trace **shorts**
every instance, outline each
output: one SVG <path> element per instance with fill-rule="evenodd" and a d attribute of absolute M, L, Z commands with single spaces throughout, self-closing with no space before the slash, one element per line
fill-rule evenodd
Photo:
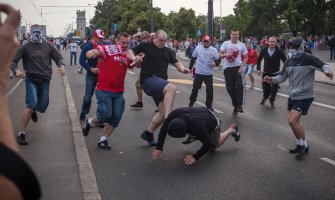
<path fill-rule="evenodd" d="M 302 115 L 307 115 L 309 108 L 312 103 L 314 99 L 315 98 L 310 98 L 298 100 L 293 100 L 289 98 L 288 101 L 288 110 L 291 111 L 289 110 L 293 109 L 297 111 L 302 113 Z"/>
<path fill-rule="evenodd" d="M 254 66 L 253 68 L 251 64 L 246 64 L 244 68 L 243 69 L 243 74 L 242 72 L 243 76 L 241 77 L 243 77 L 247 74 L 252 75 L 252 74 L 254 70 Z"/>
<path fill-rule="evenodd" d="M 135 87 L 138 88 L 142 88 L 142 86 L 140 82 L 140 79 L 138 79 L 135 83 Z"/>
<path fill-rule="evenodd" d="M 28 77 L 25 79 L 26 93 L 26 107 L 29 108 L 36 109 L 37 112 L 43 113 L 45 112 L 48 106 L 49 102 L 49 92 L 50 80 L 45 79 L 40 83 L 42 84 L 33 83 Z"/>
<path fill-rule="evenodd" d="M 152 97 L 156 105 L 157 106 L 158 106 L 160 102 L 164 100 L 164 96 L 163 91 L 165 87 L 168 83 L 167 80 L 165 80 L 161 78 L 156 76 L 152 76 L 152 77 L 147 78 L 144 80 L 142 85 L 143 89 L 143 90 L 147 95 Z"/>
<path fill-rule="evenodd" d="M 108 123 L 114 127 L 115 128 L 118 126 L 121 120 L 123 113 L 125 109 L 125 101 L 123 96 L 123 92 L 113 92 L 96 90 L 95 93 L 97 101 L 97 110 L 96 115 L 100 123 Z"/>
<path fill-rule="evenodd" d="M 210 138 L 213 144 L 213 148 L 209 149 L 212 151 L 215 151 L 215 148 L 216 150 L 219 146 L 220 133 L 221 129 L 221 120 L 219 120 L 219 124 L 214 130 L 209 133 Z"/>

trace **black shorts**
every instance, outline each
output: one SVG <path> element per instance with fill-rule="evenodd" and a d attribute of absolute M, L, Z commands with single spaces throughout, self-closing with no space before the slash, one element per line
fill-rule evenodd
<path fill-rule="evenodd" d="M 288 110 L 291 111 L 289 110 L 293 109 L 297 111 L 302 113 L 302 115 L 307 115 L 309 108 L 314 99 L 315 98 L 310 98 L 298 100 L 293 100 L 289 98 L 288 101 Z"/>

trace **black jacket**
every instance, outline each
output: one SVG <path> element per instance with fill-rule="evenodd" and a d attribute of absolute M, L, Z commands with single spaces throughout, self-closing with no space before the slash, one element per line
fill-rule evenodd
<path fill-rule="evenodd" d="M 275 49 L 275 50 L 272 56 L 269 55 L 268 51 L 268 47 L 263 49 L 260 53 L 257 62 L 257 70 L 260 70 L 261 68 L 261 62 L 264 57 L 264 63 L 263 72 L 270 75 L 278 73 L 280 70 L 280 59 L 284 63 L 286 59 L 286 56 L 284 52 L 276 46 Z"/>

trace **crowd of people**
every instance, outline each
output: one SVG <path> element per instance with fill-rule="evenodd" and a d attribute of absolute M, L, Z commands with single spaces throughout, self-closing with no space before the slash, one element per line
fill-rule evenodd
<path fill-rule="evenodd" d="M 278 89 L 278 84 L 289 79 L 288 122 L 296 139 L 296 146 L 288 152 L 295 154 L 297 160 L 303 159 L 305 154 L 310 150 L 303 127 L 300 121 L 302 115 L 307 115 L 310 106 L 314 99 L 314 86 L 315 70 L 321 70 L 328 78 L 333 79 L 333 71 L 330 66 L 311 54 L 306 52 L 306 41 L 299 37 L 291 39 L 287 44 L 284 51 L 280 46 L 276 36 L 265 37 L 261 42 L 262 49 L 259 53 L 255 50 L 253 41 L 248 40 L 244 43 L 240 40 L 239 29 L 232 29 L 230 33 L 230 39 L 219 45 L 216 39 L 212 41 L 208 35 L 204 35 L 200 44 L 195 46 L 190 55 L 192 43 L 198 42 L 186 39 L 185 43 L 186 51 L 191 60 L 187 68 L 175 57 L 180 44 L 175 40 L 168 41 L 167 33 L 163 30 L 159 30 L 154 33 L 143 32 L 132 37 L 127 32 L 120 32 L 115 39 L 107 41 L 102 30 L 96 29 L 93 34 L 93 38 L 86 41 L 81 47 L 73 40 L 64 49 L 70 49 L 70 65 L 77 64 L 77 52 L 82 49 L 79 60 L 80 65 L 86 70 L 85 87 L 85 93 L 79 118 L 83 122 L 82 131 L 84 136 L 88 136 L 91 128 L 98 126 L 103 126 L 102 134 L 97 143 L 99 148 L 107 150 L 111 149 L 107 139 L 118 126 L 125 110 L 124 87 L 127 69 L 136 67 L 140 68 L 139 78 L 135 83 L 138 100 L 130 107 L 143 107 L 142 98 L 143 92 L 152 98 L 158 110 L 139 137 L 155 148 L 150 155 L 154 161 L 163 155 L 163 146 L 167 135 L 175 138 L 188 137 L 183 143 L 188 144 L 198 140 L 202 143 L 201 148 L 193 154 L 185 156 L 184 163 L 188 165 L 192 165 L 207 153 L 215 150 L 223 144 L 231 135 L 237 143 L 240 139 L 240 131 L 237 124 L 233 124 L 225 131 L 221 131 L 221 120 L 215 115 L 213 107 L 213 68 L 223 62 L 226 90 L 231 99 L 233 115 L 244 112 L 243 106 L 245 101 L 245 82 L 244 77 L 247 73 L 251 82 L 251 90 L 254 85 L 253 72 L 255 65 L 258 73 L 262 73 L 263 86 L 263 97 L 260 102 L 261 106 L 269 99 L 271 108 L 275 108 L 275 99 Z M 4 91 L 7 89 L 5 80 L 10 68 L 18 78 L 25 79 L 26 94 L 25 98 L 26 108 L 22 111 L 17 136 L 17 142 L 21 145 L 28 145 L 27 134 L 27 127 L 30 121 L 38 122 L 38 113 L 44 113 L 49 106 L 49 93 L 50 81 L 53 73 L 51 59 L 56 63 L 60 75 L 65 76 L 65 63 L 60 51 L 61 40 L 57 39 L 53 45 L 42 37 L 42 31 L 40 26 L 36 24 L 31 26 L 29 41 L 25 42 L 16 52 L 18 42 L 14 35 L 14 30 L 20 19 L 20 14 L 11 7 L 0 3 L 0 11 L 7 13 L 8 17 L 4 24 L 0 25 L 0 42 L 2 46 L 1 73 L 0 89 Z M 1 159 L 7 159 L 12 155 L 26 170 L 22 177 L 28 176 L 34 192 L 20 191 L 20 195 L 34 195 L 38 197 L 40 193 L 37 181 L 33 173 L 20 158 L 13 136 L 5 92 L 0 92 L 0 105 L 3 111 L 0 117 L 0 137 Z M 190 94 L 188 107 L 184 107 L 173 109 L 177 88 L 175 84 L 168 82 L 168 67 L 171 63 L 180 73 L 188 74 L 194 69 L 193 87 Z M 7 190 L 0 189 L 0 195 L 23 189 L 5 168 L 1 168 L 0 181 L 4 182 Z M 206 98 L 205 107 L 194 107 L 197 96 L 203 82 L 206 86 Z M 94 92 L 97 100 L 97 110 L 94 116 L 88 117 Z M 156 142 L 153 133 L 161 126 Z M 18 63 L 23 59 L 23 69 Z M 280 70 L 280 62 L 284 64 Z M 261 63 L 264 59 L 263 69 Z"/>

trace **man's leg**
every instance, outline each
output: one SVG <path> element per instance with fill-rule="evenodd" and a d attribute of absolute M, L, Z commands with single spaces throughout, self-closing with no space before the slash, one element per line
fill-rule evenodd
<path fill-rule="evenodd" d="M 201 87 L 202 83 L 201 75 L 197 74 L 196 74 L 193 81 L 193 86 L 191 94 L 189 98 L 190 102 L 189 103 L 189 107 L 193 107 L 193 106 L 196 101 L 196 99 L 198 95 L 198 91 Z"/>
<path fill-rule="evenodd" d="M 236 124 L 233 124 L 231 127 L 224 132 L 222 133 L 220 133 L 219 142 L 217 146 L 218 149 L 227 139 L 230 135 L 233 135 L 235 139 L 236 142 L 239 141 L 240 137 L 240 135 L 238 127 Z"/>
<path fill-rule="evenodd" d="M 163 92 L 164 96 L 163 104 L 164 110 L 164 119 L 166 119 L 170 113 L 172 109 L 176 93 L 176 86 L 174 84 L 170 83 L 168 83 L 164 88 Z"/>
<path fill-rule="evenodd" d="M 262 81 L 263 94 L 263 98 L 260 104 L 263 105 L 265 102 L 270 96 L 271 92 L 271 84 L 270 84 L 266 82 Z M 263 74 L 262 79 L 267 75 Z"/>
<path fill-rule="evenodd" d="M 164 103 L 162 102 L 160 102 L 158 106 L 158 111 L 154 116 L 151 121 L 151 122 L 148 127 L 147 130 L 148 131 L 151 133 L 154 133 L 157 128 L 163 123 L 165 119 L 164 110 Z"/>
<path fill-rule="evenodd" d="M 31 115 L 33 111 L 33 109 L 31 108 L 26 108 L 22 111 L 20 119 L 20 125 L 19 132 L 26 132 L 27 128 L 28 125 L 31 117 Z"/>
<path fill-rule="evenodd" d="M 206 100 L 205 104 L 207 108 L 212 110 L 213 111 L 212 105 L 213 103 L 213 76 L 211 75 L 209 75 L 204 77 L 204 82 L 206 86 Z"/>
<path fill-rule="evenodd" d="M 73 57 L 72 59 L 73 54 L 74 53 L 70 52 L 70 65 L 72 65 L 72 61 Z"/>
<path fill-rule="evenodd" d="M 238 74 L 238 73 L 237 71 L 235 75 L 236 77 L 235 87 L 236 93 L 236 98 L 238 102 L 239 110 L 239 112 L 243 112 L 242 106 L 243 104 L 243 87 L 244 89 L 243 85 L 242 76 Z"/>
<path fill-rule="evenodd" d="M 305 153 L 307 153 L 309 149 L 307 142 L 305 138 L 305 132 L 302 125 L 301 125 L 300 121 L 302 113 L 293 109 L 292 108 L 289 112 L 288 121 L 289 125 L 290 125 L 293 132 L 295 136 L 297 141 L 297 145 L 295 149 L 291 149 L 290 152 L 291 153 L 298 153 L 297 157 L 296 155 L 297 160 L 299 160 L 303 159 L 304 152 Z"/>
<path fill-rule="evenodd" d="M 97 81 L 97 77 L 93 75 L 86 75 L 86 80 L 85 94 L 83 100 L 82 108 L 80 118 L 80 120 L 84 120 L 85 119 L 85 115 L 89 113 L 91 105 L 91 101 L 92 97 L 94 94 L 95 89 Z"/>
<path fill-rule="evenodd" d="M 271 109 L 272 108 L 276 107 L 274 106 L 274 102 L 276 97 L 277 91 L 278 93 L 279 84 L 271 84 L 271 94 L 269 100 L 271 105 Z"/>
<path fill-rule="evenodd" d="M 235 112 L 236 109 L 236 115 L 237 113 L 238 101 L 236 97 L 236 90 L 235 81 L 236 76 L 234 74 L 232 69 L 231 68 L 227 68 L 224 70 L 224 74 L 226 85 L 226 89 L 231 99 L 233 107 L 234 107 L 234 111 L 233 115 Z"/>
<path fill-rule="evenodd" d="M 74 65 L 77 65 L 77 53 L 75 52 L 73 53 L 74 57 Z"/>

